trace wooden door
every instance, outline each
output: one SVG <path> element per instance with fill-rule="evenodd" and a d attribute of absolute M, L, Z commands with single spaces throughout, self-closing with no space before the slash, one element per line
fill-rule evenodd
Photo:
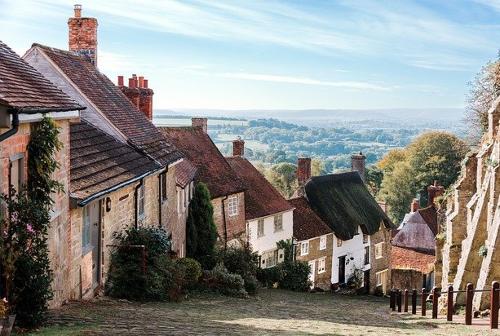
<path fill-rule="evenodd" d="M 339 279 L 338 280 L 339 284 L 343 284 L 346 282 L 345 275 L 346 257 L 347 256 L 342 256 L 338 258 L 339 260 L 339 264 L 338 275 Z"/>

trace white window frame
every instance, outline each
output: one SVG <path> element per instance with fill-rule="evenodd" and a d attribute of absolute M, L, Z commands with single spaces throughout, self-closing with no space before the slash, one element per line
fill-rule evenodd
<path fill-rule="evenodd" d="M 301 256 L 304 256 L 309 254 L 309 241 L 303 241 L 305 242 L 301 242 L 301 246 L 300 253 Z"/>
<path fill-rule="evenodd" d="M 325 273 L 326 271 L 326 257 L 324 257 L 319 259 L 318 258 L 318 263 L 317 267 L 318 271 L 318 274 Z"/>
<path fill-rule="evenodd" d="M 258 219 L 257 224 L 257 237 L 259 238 L 264 236 L 264 219 Z"/>
<path fill-rule="evenodd" d="M 380 243 L 375 244 L 375 259 L 379 259 L 383 258 L 383 252 L 384 242 L 380 242 Z"/>
<path fill-rule="evenodd" d="M 230 217 L 237 216 L 238 214 L 238 210 L 239 200 L 237 195 L 232 195 L 231 197 L 230 195 L 227 201 L 227 210 L 228 214 Z"/>
<path fill-rule="evenodd" d="M 146 209 L 145 208 L 146 204 L 145 199 L 145 185 L 144 181 L 141 181 L 141 182 L 137 188 L 136 203 L 137 219 L 138 223 L 138 225 L 140 221 L 144 220 L 145 216 Z M 142 211 L 141 213 L 141 209 L 142 207 Z"/>
<path fill-rule="evenodd" d="M 376 272 L 376 286 L 383 286 L 384 284 L 382 282 L 382 274 L 387 274 L 388 270 L 387 269 L 379 272 Z"/>
<path fill-rule="evenodd" d="M 274 232 L 278 232 L 283 231 L 283 215 L 281 214 L 276 214 L 273 219 L 274 223 Z"/>
<path fill-rule="evenodd" d="M 16 195 L 19 193 L 23 185 L 26 181 L 25 177 L 24 164 L 24 160 L 25 158 L 24 153 L 18 153 L 11 156 L 9 160 L 9 173 L 8 171 L 9 177 L 9 196 L 12 196 L 11 188 L 15 189 Z M 16 181 L 12 181 L 14 177 L 17 177 Z M 15 173 L 15 175 L 12 174 Z"/>
<path fill-rule="evenodd" d="M 273 250 L 267 251 L 261 254 L 261 267 L 264 268 L 268 268 L 276 266 L 278 263 L 278 251 L 279 250 L 275 249 Z"/>
<path fill-rule="evenodd" d="M 327 241 L 327 236 L 325 235 L 321 236 L 320 235 L 319 250 L 324 250 L 326 249 Z"/>

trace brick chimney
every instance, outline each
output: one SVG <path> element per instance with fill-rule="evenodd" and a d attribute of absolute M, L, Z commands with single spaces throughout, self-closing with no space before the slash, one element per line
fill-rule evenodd
<path fill-rule="evenodd" d="M 244 147 L 245 141 L 241 139 L 241 137 L 237 136 L 239 137 L 235 140 L 233 140 L 233 156 L 239 156 L 243 157 L 244 155 Z"/>
<path fill-rule="evenodd" d="M 68 19 L 69 37 L 69 50 L 89 60 L 93 65 L 97 66 L 97 31 L 98 23 L 96 18 L 81 17 L 83 7 L 79 4 L 74 4 L 74 17 Z"/>
<path fill-rule="evenodd" d="M 206 118 L 192 118 L 192 127 L 201 127 L 204 132 L 207 133 L 208 121 L 208 119 Z"/>
<path fill-rule="evenodd" d="M 411 212 L 417 212 L 415 211 L 419 210 L 420 206 L 419 201 L 416 197 L 415 199 L 413 199 L 411 206 Z"/>
<path fill-rule="evenodd" d="M 298 158 L 297 171 L 297 173 L 296 173 L 299 186 L 303 186 L 310 179 L 311 175 L 311 158 Z"/>
<path fill-rule="evenodd" d="M 361 177 L 363 181 L 365 181 L 366 163 L 366 157 L 361 151 L 359 154 L 355 154 L 351 156 L 351 170 L 353 171 L 357 171 Z"/>
<path fill-rule="evenodd" d="M 124 85 L 124 76 L 118 76 L 117 85 L 120 89 L 135 106 L 150 120 L 152 120 L 153 114 L 153 90 L 148 88 L 148 81 L 142 76 L 137 77 L 136 73 L 132 75 L 128 80 L 128 87 Z"/>
<path fill-rule="evenodd" d="M 427 189 L 428 193 L 428 204 L 429 206 L 434 204 L 435 206 L 435 199 L 440 196 L 444 195 L 444 187 L 438 184 L 438 181 L 434 181 L 434 184 L 429 186 Z"/>

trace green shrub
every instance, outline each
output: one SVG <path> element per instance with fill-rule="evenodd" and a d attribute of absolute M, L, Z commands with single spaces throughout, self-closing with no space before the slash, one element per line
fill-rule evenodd
<path fill-rule="evenodd" d="M 272 288 L 274 284 L 279 283 L 281 280 L 283 276 L 282 275 L 282 268 L 277 266 L 269 268 L 267 268 L 263 269 L 259 268 L 256 275 L 260 283 L 265 286 L 269 288 Z"/>
<path fill-rule="evenodd" d="M 203 284 L 207 289 L 216 291 L 222 294 L 230 296 L 241 297 L 247 297 L 248 295 L 244 287 L 244 281 L 242 277 L 238 274 L 230 273 L 228 271 L 222 263 L 218 263 L 212 270 L 208 271 L 204 271 L 203 278 Z"/>
<path fill-rule="evenodd" d="M 310 288 L 309 273 L 310 275 L 310 267 L 307 262 L 299 261 L 289 262 L 283 263 L 277 266 L 277 267 L 281 269 L 282 277 L 279 282 L 279 287 L 285 289 L 296 291 L 308 291 Z"/>
<path fill-rule="evenodd" d="M 193 288 L 197 283 L 202 274 L 202 269 L 200 263 L 193 259 L 189 258 L 182 258 L 177 260 L 176 259 L 176 263 L 184 272 L 184 283 L 186 288 Z"/>
<path fill-rule="evenodd" d="M 253 295 L 257 294 L 259 287 L 259 283 L 256 277 L 252 275 L 247 275 L 247 276 L 243 278 L 244 282 L 244 287 L 247 293 L 251 295 Z"/>
<path fill-rule="evenodd" d="M 131 228 L 115 235 L 121 246 L 116 248 L 111 255 L 111 264 L 105 289 L 108 296 L 140 301 L 149 300 L 164 300 L 168 299 L 177 300 L 181 297 L 184 282 L 184 268 L 179 266 L 169 258 L 168 253 L 171 245 L 167 234 L 163 229 L 155 228 Z M 144 245 L 146 250 L 145 273 L 143 267 L 142 249 L 138 248 L 133 248 L 129 245 Z"/>

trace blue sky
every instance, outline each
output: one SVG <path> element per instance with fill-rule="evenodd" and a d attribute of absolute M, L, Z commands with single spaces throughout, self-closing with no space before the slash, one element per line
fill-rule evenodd
<path fill-rule="evenodd" d="M 468 83 L 486 62 L 496 57 L 500 44 L 500 0 L 450 1 L 311 1 L 218 1 L 212 0 L 168 1 L 150 0 L 136 1 L 122 0 L 90 1 L 82 0 L 83 15 L 95 17 L 99 20 L 99 68 L 113 80 L 119 75 L 141 74 L 148 78 L 155 93 L 155 108 L 286 109 L 324 108 L 341 109 L 464 107 Z M 35 42 L 67 49 L 67 18 L 72 15 L 74 1 L 44 0 L 0 0 L 0 38 L 21 55 Z"/>

